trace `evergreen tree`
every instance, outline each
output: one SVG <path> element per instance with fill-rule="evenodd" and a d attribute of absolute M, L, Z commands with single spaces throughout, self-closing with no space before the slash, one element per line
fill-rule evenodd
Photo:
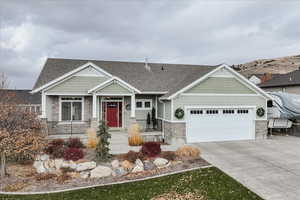
<path fill-rule="evenodd" d="M 152 119 L 153 129 L 155 129 L 157 124 L 156 113 L 156 111 L 154 107 L 152 109 Z"/>
<path fill-rule="evenodd" d="M 147 118 L 147 128 L 150 128 L 151 120 L 150 113 L 148 111 Z"/>
<path fill-rule="evenodd" d="M 97 136 L 99 137 L 99 141 L 96 148 L 96 155 L 97 159 L 101 161 L 105 161 L 111 157 L 111 156 L 109 153 L 110 149 L 109 148 L 109 143 L 110 145 L 109 139 L 111 138 L 111 134 L 108 131 L 109 127 L 107 126 L 105 121 L 101 120 L 100 120 L 98 129 L 100 129 L 97 132 Z"/>

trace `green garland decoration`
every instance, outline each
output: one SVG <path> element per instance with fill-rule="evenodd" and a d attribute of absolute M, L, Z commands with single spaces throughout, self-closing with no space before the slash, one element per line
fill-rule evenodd
<path fill-rule="evenodd" d="M 257 116 L 262 117 L 265 115 L 265 109 L 261 107 L 259 108 L 258 108 L 256 112 Z"/>
<path fill-rule="evenodd" d="M 178 119 L 182 119 L 184 116 L 184 110 L 181 108 L 177 108 L 175 111 L 175 117 Z"/>

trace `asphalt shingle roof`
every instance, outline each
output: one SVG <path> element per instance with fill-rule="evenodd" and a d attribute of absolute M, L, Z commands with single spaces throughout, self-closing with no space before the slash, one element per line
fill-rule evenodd
<path fill-rule="evenodd" d="M 297 70 L 286 74 L 282 74 L 274 76 L 273 78 L 265 82 L 258 85 L 258 86 L 262 88 L 273 87 L 287 86 L 291 86 L 300 85 L 300 70 Z"/>
<path fill-rule="evenodd" d="M 168 92 L 167 96 L 186 86 L 192 82 L 219 66 L 197 65 L 174 64 L 156 63 L 147 63 L 151 67 L 150 71 L 145 68 L 145 63 L 139 62 L 128 62 L 110 61 L 88 60 L 66 59 L 49 58 L 43 68 L 33 89 L 38 88 L 47 83 L 89 62 L 93 63 L 109 73 L 120 78 L 136 88 L 143 92 L 148 92 L 152 91 L 159 92 Z"/>
<path fill-rule="evenodd" d="M 40 93 L 30 94 L 31 90 L 22 90 L 4 89 L 0 89 L 0 101 L 1 103 L 5 103 L 5 101 L 9 101 L 14 100 L 19 104 L 41 104 L 41 95 Z"/>

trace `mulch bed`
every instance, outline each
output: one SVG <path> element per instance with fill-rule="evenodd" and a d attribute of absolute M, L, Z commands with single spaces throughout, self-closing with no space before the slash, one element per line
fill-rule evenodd
<path fill-rule="evenodd" d="M 25 183 L 26 187 L 17 192 L 46 192 L 58 190 L 69 189 L 76 187 L 90 186 L 94 185 L 103 184 L 107 184 L 112 183 L 129 180 L 132 180 L 160 175 L 183 170 L 199 167 L 202 167 L 210 165 L 208 162 L 201 158 L 196 159 L 186 160 L 180 160 L 183 162 L 173 165 L 173 164 L 166 168 L 150 170 L 137 173 L 129 173 L 122 176 L 116 177 L 112 177 L 114 176 L 103 178 L 95 179 L 91 179 L 73 178 L 69 180 L 62 184 L 57 183 L 57 181 L 52 179 L 48 180 L 38 181 L 35 178 L 35 172 L 32 165 L 28 165 L 10 164 L 8 167 L 8 172 L 11 176 L 1 179 L 0 186 L 0 191 L 3 191 L 7 184 L 14 184 L 20 182 Z"/>

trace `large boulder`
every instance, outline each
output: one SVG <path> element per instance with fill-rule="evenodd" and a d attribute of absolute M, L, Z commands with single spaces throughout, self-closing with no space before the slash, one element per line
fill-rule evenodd
<path fill-rule="evenodd" d="M 167 167 L 169 162 L 167 159 L 161 158 L 156 158 L 153 163 L 159 168 Z"/>
<path fill-rule="evenodd" d="M 80 172 L 81 171 L 90 170 L 95 168 L 96 166 L 96 162 L 92 161 L 90 162 L 86 162 L 77 164 L 76 171 Z"/>
<path fill-rule="evenodd" d="M 44 167 L 46 170 L 46 171 L 50 173 L 54 173 L 56 171 L 55 166 L 55 161 L 50 159 L 51 160 L 42 161 L 44 165 Z"/>
<path fill-rule="evenodd" d="M 123 167 L 117 167 L 119 168 L 115 168 L 113 171 L 113 176 L 121 176 L 127 173 L 124 169 Z"/>
<path fill-rule="evenodd" d="M 48 171 L 45 169 L 43 161 L 38 160 L 40 161 L 35 161 L 33 165 L 33 166 L 36 170 L 37 173 L 44 173 Z"/>
<path fill-rule="evenodd" d="M 49 160 L 49 155 L 45 154 L 41 154 L 43 155 L 37 155 L 35 160 L 38 161 L 44 161 Z"/>
<path fill-rule="evenodd" d="M 97 167 L 92 170 L 91 170 L 90 174 L 90 178 L 101 178 L 111 176 L 113 172 L 111 168 L 104 166 L 97 166 Z"/>
<path fill-rule="evenodd" d="M 152 163 L 154 162 L 149 161 L 145 161 L 144 164 L 144 169 L 147 170 L 152 170 L 156 168 L 155 164 Z"/>
<path fill-rule="evenodd" d="M 90 174 L 90 172 L 88 171 L 83 171 L 85 172 L 81 172 L 80 175 L 81 178 L 85 179 L 89 178 Z"/>
<path fill-rule="evenodd" d="M 75 170 L 76 170 L 77 166 L 77 165 L 74 161 L 70 160 L 71 161 L 64 161 L 61 166 L 61 168 L 69 168 Z"/>
<path fill-rule="evenodd" d="M 132 170 L 134 166 L 130 161 L 126 160 L 122 162 L 121 165 L 124 169 L 128 171 Z"/>
<path fill-rule="evenodd" d="M 119 160 L 113 160 L 111 163 L 112 168 L 115 169 L 119 167 L 120 165 L 120 164 Z"/>
<path fill-rule="evenodd" d="M 63 159 L 55 159 L 54 161 L 56 170 L 58 170 L 62 167 L 63 161 L 64 163 Z"/>
<path fill-rule="evenodd" d="M 138 158 L 135 162 L 135 166 L 132 171 L 132 173 L 140 172 L 144 171 L 144 166 L 143 162 L 139 159 Z"/>

